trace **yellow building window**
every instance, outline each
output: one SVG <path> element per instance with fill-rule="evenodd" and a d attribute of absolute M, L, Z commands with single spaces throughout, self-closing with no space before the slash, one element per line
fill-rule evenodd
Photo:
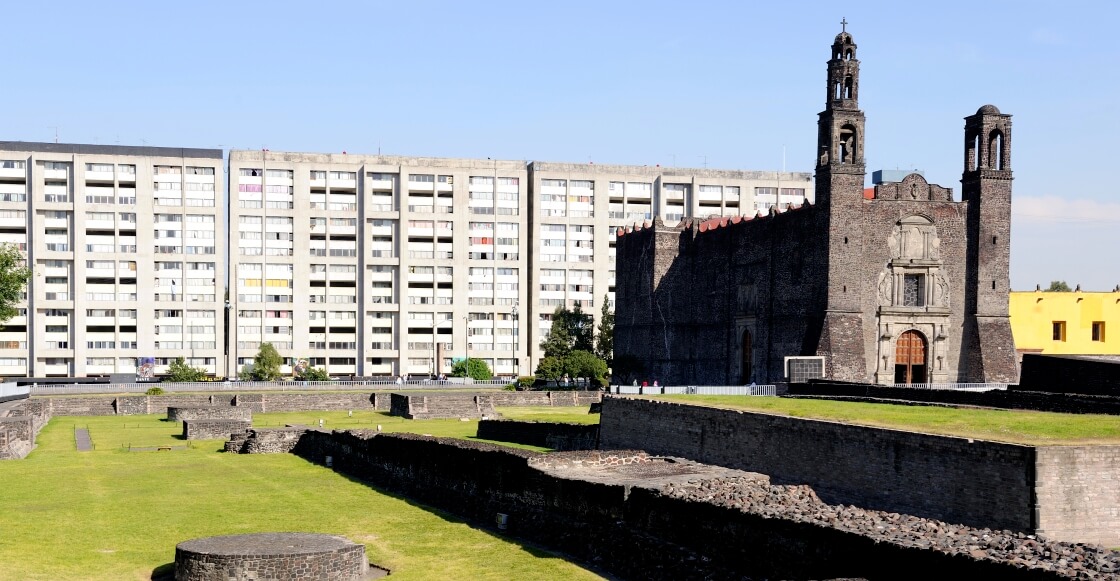
<path fill-rule="evenodd" d="M 1105 341 L 1105 323 L 1102 321 L 1097 321 L 1092 323 L 1092 341 L 1097 342 L 1101 342 Z"/>
<path fill-rule="evenodd" d="M 1066 341 L 1066 325 L 1064 321 L 1056 321 L 1052 323 L 1052 339 L 1055 341 Z"/>

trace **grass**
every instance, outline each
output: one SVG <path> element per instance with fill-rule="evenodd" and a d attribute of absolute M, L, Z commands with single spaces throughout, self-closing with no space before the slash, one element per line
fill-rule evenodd
<path fill-rule="evenodd" d="M 218 453 L 221 440 L 186 442 L 178 438 L 182 425 L 152 416 L 55 417 L 39 435 L 37 449 L 25 460 L 0 462 L 0 580 L 80 579 L 99 580 L 148 579 L 154 570 L 173 561 L 176 543 L 197 537 L 267 531 L 301 531 L 337 534 L 366 545 L 369 560 L 392 570 L 393 580 L 460 579 L 598 579 L 598 575 L 556 556 L 473 527 L 454 517 L 379 491 L 290 454 L 240 455 Z M 372 412 L 300 412 L 256 415 L 254 424 L 315 423 L 322 417 L 326 428 L 372 427 L 380 423 L 385 431 L 413 431 L 451 437 L 472 437 L 478 423 L 449 420 L 410 421 Z M 513 410 L 511 416 L 573 417 L 585 421 L 586 408 L 547 411 Z M 83 453 L 75 451 L 74 428 L 88 428 L 96 450 Z M 167 452 L 128 452 L 128 446 L 191 446 L 186 449 Z"/>
<path fill-rule="evenodd" d="M 919 406 L 765 397 L 688 395 L 684 396 L 656 396 L 650 399 L 656 399 L 716 407 L 747 410 L 855 424 L 1029 445 L 1059 445 L 1120 444 L 1120 417 L 1100 414 L 1069 414 L 1016 410 L 970 409 L 930 406 Z"/>

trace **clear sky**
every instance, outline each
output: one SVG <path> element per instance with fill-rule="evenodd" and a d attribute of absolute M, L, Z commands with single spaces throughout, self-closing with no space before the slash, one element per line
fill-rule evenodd
<path fill-rule="evenodd" d="M 988 102 L 1013 115 L 1012 288 L 1025 291 L 1058 278 L 1088 290 L 1110 290 L 1120 282 L 1120 182 L 1111 176 L 1120 146 L 1120 44 L 1115 41 L 1120 2 L 1098 1 L 785 2 L 643 1 L 500 2 L 496 1 L 318 2 L 193 1 L 189 2 L 15 2 L 4 5 L 2 140 L 53 141 L 61 142 L 416 155 L 798 171 L 813 170 L 817 115 L 826 100 L 825 66 L 831 42 L 846 17 L 861 60 L 860 104 L 867 116 L 867 169 L 921 168 L 929 181 L 953 188 L 959 199 L 963 152 L 963 118 Z"/>

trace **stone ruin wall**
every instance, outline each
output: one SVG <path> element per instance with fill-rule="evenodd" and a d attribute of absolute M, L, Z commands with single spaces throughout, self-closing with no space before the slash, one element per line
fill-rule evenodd
<path fill-rule="evenodd" d="M 211 419 L 203 419 L 191 420 L 183 420 L 183 439 L 190 440 L 228 439 L 232 434 L 247 431 L 251 426 L 251 421 L 245 420 L 225 419 L 221 420 Z"/>
<path fill-rule="evenodd" d="M 1036 447 L 867 427 L 765 414 L 608 396 L 603 403 L 600 438 L 601 448 L 632 448 L 770 475 L 775 482 L 809 485 L 826 502 L 915 515 L 969 525 L 1031 532 L 1041 531 L 1063 540 L 1120 546 L 1120 479 L 1114 478 L 1120 465 L 1120 446 L 1062 447 Z"/>
<path fill-rule="evenodd" d="M 235 420 L 252 420 L 252 410 L 248 408 L 228 406 L 223 407 L 215 406 L 171 406 L 166 408 L 168 420 L 177 422 L 189 420 L 218 420 L 222 419 Z"/>
<path fill-rule="evenodd" d="M 978 530 L 910 516 L 823 504 L 807 486 L 775 486 L 755 477 L 746 482 L 715 480 L 656 489 L 559 477 L 538 469 L 565 462 L 592 465 L 639 463 L 651 459 L 638 451 L 587 451 L 540 455 L 481 443 L 403 434 L 380 434 L 368 431 L 306 432 L 293 452 L 319 464 L 331 455 L 333 468 L 377 487 L 478 522 L 493 523 L 500 512 L 509 533 L 594 564 L 622 579 L 717 578 L 836 578 L 897 579 L 901 573 L 912 579 L 977 578 L 1022 579 L 1058 579 L 1074 577 L 1080 568 L 1088 579 L 1112 578 L 1120 567 L 1116 554 L 1096 548 L 1056 544 L 1005 531 Z"/>

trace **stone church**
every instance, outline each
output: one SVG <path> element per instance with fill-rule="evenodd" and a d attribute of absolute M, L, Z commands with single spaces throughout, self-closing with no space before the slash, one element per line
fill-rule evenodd
<path fill-rule="evenodd" d="M 689 219 L 672 228 L 659 221 L 619 232 L 617 243 L 615 357 L 632 356 L 642 363 L 644 375 L 665 385 L 769 383 L 804 374 L 838 380 L 887 384 L 959 382 L 1016 382 L 1017 366 L 1008 315 L 1011 181 L 1011 117 L 987 104 L 965 119 L 962 200 L 954 201 L 952 189 L 928 183 L 920 174 L 910 174 L 900 182 L 879 184 L 865 196 L 865 115 L 859 108 L 859 62 L 851 33 L 836 35 L 827 66 L 827 102 L 819 117 L 815 203 L 756 217 Z"/>

